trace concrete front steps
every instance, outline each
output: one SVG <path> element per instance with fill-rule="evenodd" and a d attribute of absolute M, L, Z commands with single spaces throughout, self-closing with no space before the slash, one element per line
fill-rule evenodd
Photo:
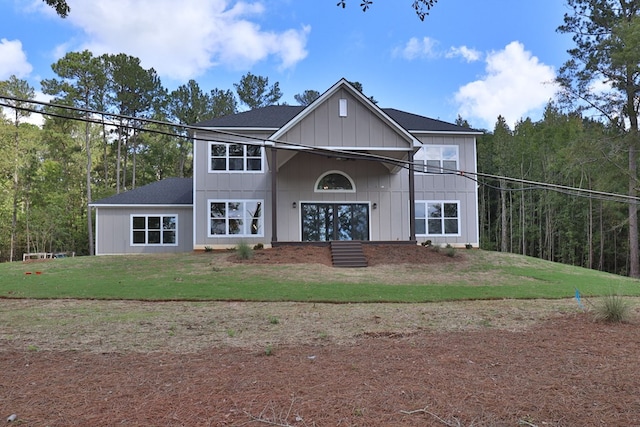
<path fill-rule="evenodd" d="M 368 267 L 367 261 L 362 248 L 362 243 L 359 241 L 331 241 L 330 244 L 332 263 L 334 267 L 356 268 L 361 267 Z"/>

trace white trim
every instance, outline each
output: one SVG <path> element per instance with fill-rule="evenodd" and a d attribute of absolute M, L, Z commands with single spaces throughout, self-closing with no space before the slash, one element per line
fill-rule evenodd
<path fill-rule="evenodd" d="M 94 255 L 100 255 L 99 251 L 98 250 L 99 246 L 98 241 L 99 243 L 99 231 L 98 233 L 99 227 L 99 212 L 98 214 L 99 209 L 96 205 L 96 207 L 89 205 L 90 207 L 94 207 L 95 211 L 95 221 L 94 228 L 95 226 L 94 235 Z M 89 215 L 92 212 L 88 212 Z"/>
<path fill-rule="evenodd" d="M 189 207 L 193 208 L 194 204 L 90 204 L 89 207 L 100 208 L 104 207 L 121 208 L 164 208 L 168 207 L 177 209 L 182 208 L 189 208 Z"/>
<path fill-rule="evenodd" d="M 475 220 L 476 238 L 476 242 L 479 246 L 480 242 L 480 223 L 479 214 L 480 216 L 479 207 L 479 201 L 478 190 L 480 186 L 479 182 L 476 182 L 476 190 L 473 195 L 475 200 Z M 473 174 L 477 173 L 477 142 L 474 137 L 473 146 L 473 163 L 474 167 Z"/>
<path fill-rule="evenodd" d="M 481 131 L 471 131 L 467 132 L 461 131 L 441 131 L 419 130 L 408 130 L 413 134 L 424 134 L 428 135 L 433 134 L 458 135 L 462 136 L 477 135 L 484 135 L 485 133 Z"/>
<path fill-rule="evenodd" d="M 318 179 L 314 183 L 313 191 L 317 193 L 356 193 L 356 185 L 354 180 L 346 173 L 342 171 L 338 170 L 330 170 L 320 175 Z M 352 187 L 351 189 L 318 189 L 318 185 L 322 179 L 331 174 L 335 174 L 344 176 L 350 183 Z"/>
<path fill-rule="evenodd" d="M 207 199 L 206 206 L 207 207 L 206 212 L 207 214 L 205 223 L 207 235 L 208 238 L 257 238 L 264 237 L 265 221 L 265 204 L 263 199 Z M 244 204 L 249 202 L 252 203 L 261 203 L 261 213 L 259 217 L 260 228 L 258 233 L 254 234 L 229 234 L 228 231 L 228 212 L 225 213 L 225 234 L 211 234 L 211 203 L 225 203 L 228 210 L 228 203 L 242 203 L 244 208 Z M 243 227 L 245 221 L 250 222 L 252 218 L 245 218 L 246 212 L 243 212 L 242 221 L 243 219 Z"/>
<path fill-rule="evenodd" d="M 198 148 L 197 140 L 194 132 L 194 139 L 192 151 L 193 155 L 192 164 L 192 199 L 193 203 L 192 210 L 192 250 L 196 247 L 197 240 L 196 240 L 198 225 L 196 212 L 197 210 L 195 206 L 197 202 L 196 196 L 197 184 L 196 180 L 198 176 L 198 160 L 197 156 Z"/>
<path fill-rule="evenodd" d="M 179 214 L 175 213 L 130 213 L 129 230 L 129 246 L 134 247 L 164 247 L 179 246 Z M 159 228 L 161 242 L 163 239 L 163 219 L 169 217 L 175 218 L 175 229 L 173 229 L 175 236 L 175 241 L 172 243 L 148 243 L 148 232 L 149 230 L 147 221 L 149 217 L 160 217 L 160 230 Z M 134 234 L 133 221 L 134 217 L 145 217 L 145 243 L 134 243 Z"/>
<path fill-rule="evenodd" d="M 378 151 L 403 152 L 408 152 L 415 151 L 414 148 L 426 145 L 419 142 L 418 141 L 415 147 L 409 147 L 405 148 L 397 147 L 371 146 L 348 147 L 344 146 L 294 146 L 296 145 L 278 143 L 278 141 L 273 141 L 276 148 L 283 150 L 297 151 L 316 150 L 324 150 L 338 154 L 343 154 L 348 151 L 352 151 L 354 152 L 361 151 L 365 152 Z"/>

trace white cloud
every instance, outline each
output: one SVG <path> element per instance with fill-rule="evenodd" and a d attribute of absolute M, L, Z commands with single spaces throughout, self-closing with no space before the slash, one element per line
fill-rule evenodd
<path fill-rule="evenodd" d="M 435 49 L 438 43 L 434 40 L 428 37 L 425 37 L 421 40 L 413 36 L 405 45 L 394 50 L 394 56 L 398 56 L 408 60 L 412 60 L 420 58 L 431 58 L 436 56 L 437 54 Z"/>
<path fill-rule="evenodd" d="M 481 52 L 463 45 L 459 47 L 451 47 L 449 51 L 444 55 L 448 58 L 462 57 L 467 62 L 474 62 L 480 60 L 482 55 Z"/>
<path fill-rule="evenodd" d="M 4 38 L 0 40 L 0 80 L 5 80 L 14 75 L 19 78 L 23 78 L 29 75 L 33 69 L 32 65 L 28 62 L 27 57 L 22 48 L 22 43 L 18 40 L 10 41 Z"/>
<path fill-rule="evenodd" d="M 83 30 L 88 40 L 80 46 L 68 47 L 73 50 L 88 49 L 96 55 L 104 53 L 123 53 L 140 58 L 142 65 L 146 68 L 153 67 L 160 75 L 179 80 L 186 80 L 202 74 L 211 67 L 220 65 L 233 69 L 247 68 L 259 61 L 275 58 L 282 69 L 292 67 L 307 56 L 306 45 L 310 27 L 272 31 L 263 30 L 255 21 L 265 14 L 265 7 L 259 2 L 253 3 L 237 2 L 231 8 L 228 0 L 186 0 L 178 3 L 173 0 L 111 0 L 107 2 L 90 2 L 79 0 L 68 0 L 72 12 L 68 18 L 69 22 Z"/>
<path fill-rule="evenodd" d="M 466 119 L 475 118 L 482 120 L 488 129 L 492 129 L 498 116 L 502 115 L 512 128 L 517 121 L 529 114 L 543 108 L 556 92 L 558 86 L 554 83 L 555 73 L 553 67 L 539 62 L 538 58 L 526 51 L 521 43 L 513 41 L 502 50 L 488 54 L 486 58 L 486 75 L 480 80 L 474 81 L 460 87 L 454 98 L 459 105 L 459 114 Z"/>

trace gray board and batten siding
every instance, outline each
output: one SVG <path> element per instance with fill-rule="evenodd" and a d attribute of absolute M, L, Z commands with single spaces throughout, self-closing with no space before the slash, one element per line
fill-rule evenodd
<path fill-rule="evenodd" d="M 435 244 L 460 246 L 479 243 L 477 183 L 473 180 L 476 169 L 476 138 L 481 132 L 441 121 L 393 109 L 381 109 L 342 78 L 308 107 L 280 105 L 264 107 L 195 124 L 193 131 L 193 178 L 170 178 L 94 202 L 90 205 L 96 212 L 96 255 L 113 254 L 178 252 L 235 246 L 242 240 L 248 244 L 329 240 L 411 241 L 411 211 L 416 205 L 416 243 L 430 240 Z M 225 143 L 253 144 L 261 149 L 244 152 L 246 158 L 251 157 L 252 167 L 234 171 L 228 166 L 232 160 L 229 150 L 223 158 L 217 151 L 232 149 Z M 440 235 L 417 231 L 432 227 L 424 211 L 440 211 L 443 224 L 452 223 L 444 212 L 456 211 L 455 233 L 450 229 Z M 426 151 L 451 151 L 454 146 L 455 163 L 442 161 L 441 173 L 425 173 L 431 155 Z M 221 229 L 223 221 L 229 228 L 232 220 L 228 213 L 232 210 L 244 220 L 233 219 L 234 226 L 243 222 L 244 234 L 238 236 L 232 228 Z M 332 179 L 342 179 L 346 187 L 317 186 L 328 173 Z M 413 175 L 413 186 L 407 163 L 412 157 L 417 168 Z M 321 226 L 333 221 L 333 235 Z M 255 170 L 257 151 L 261 153 L 259 170 Z M 229 161 L 226 170 L 213 162 Z M 348 225 L 341 223 L 346 217 Z"/>
<path fill-rule="evenodd" d="M 183 252 L 193 251 L 193 206 L 192 202 L 193 188 L 193 180 L 189 178 L 169 178 L 94 202 L 90 205 L 96 211 L 95 238 L 95 255 L 101 255 Z M 142 218 L 175 218 L 175 243 L 167 244 L 135 244 L 132 237 L 133 233 L 132 227 L 133 217 Z"/>
<path fill-rule="evenodd" d="M 207 162 L 209 161 L 208 140 L 229 141 L 242 138 L 236 135 L 247 135 L 246 142 L 277 146 L 277 240 L 281 242 L 302 241 L 301 209 L 304 204 L 341 203 L 367 204 L 370 218 L 368 240 L 379 241 L 408 240 L 410 236 L 409 223 L 409 170 L 394 164 L 379 161 L 341 158 L 339 153 L 322 151 L 335 149 L 405 160 L 408 152 L 417 150 L 421 145 L 455 145 L 459 147 L 460 168 L 475 173 L 475 138 L 479 132 L 444 122 L 392 109 L 376 109 L 349 90 L 339 88 L 314 109 L 297 106 L 271 106 L 198 124 L 203 129 L 195 132 L 194 160 L 196 165 L 194 206 L 205 206 L 210 199 L 257 199 L 264 202 L 264 232 L 258 237 L 244 238 L 249 243 L 268 243 L 272 241 L 271 224 L 271 174 L 274 170 L 269 149 L 265 150 L 263 173 L 209 173 Z M 460 233 L 445 237 L 428 237 L 435 243 L 478 244 L 477 211 L 477 187 L 474 181 L 455 174 L 427 174 L 416 172 L 415 177 L 415 200 L 458 200 L 461 212 Z M 351 178 L 355 185 L 355 192 L 317 192 L 313 186 L 326 171 L 339 171 Z M 220 238 L 207 237 L 208 217 L 195 212 L 194 247 L 234 244 L 238 241 L 228 237 Z M 346 99 L 347 114 L 340 117 L 340 99 Z M 417 236 L 418 241 L 427 239 Z"/>

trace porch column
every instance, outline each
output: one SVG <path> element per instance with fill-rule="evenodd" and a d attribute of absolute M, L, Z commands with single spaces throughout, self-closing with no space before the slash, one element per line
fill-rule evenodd
<path fill-rule="evenodd" d="M 271 205 L 272 227 L 272 235 L 271 242 L 278 242 L 277 235 L 277 151 L 274 144 L 270 149 L 271 159 Z"/>
<path fill-rule="evenodd" d="M 416 241 L 415 228 L 415 176 L 414 159 L 414 155 L 413 151 L 409 151 L 408 157 L 409 165 L 409 188 L 410 204 L 409 208 L 410 220 L 410 241 Z"/>

